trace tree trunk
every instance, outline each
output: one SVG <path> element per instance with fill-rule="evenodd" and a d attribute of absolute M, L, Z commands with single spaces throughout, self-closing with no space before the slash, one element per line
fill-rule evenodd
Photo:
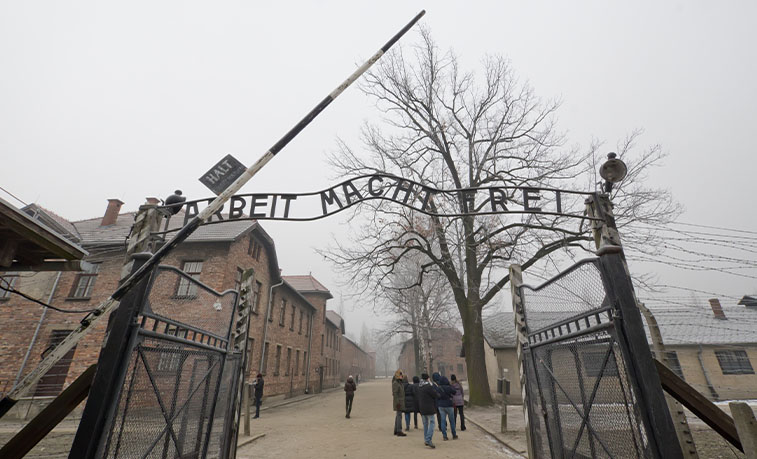
<path fill-rule="evenodd" d="M 471 405 L 492 405 L 493 403 L 490 390 L 485 360 L 484 339 L 482 321 L 479 312 L 473 308 L 469 308 L 463 316 L 463 324 L 464 332 L 463 343 L 467 368 L 469 401 Z"/>

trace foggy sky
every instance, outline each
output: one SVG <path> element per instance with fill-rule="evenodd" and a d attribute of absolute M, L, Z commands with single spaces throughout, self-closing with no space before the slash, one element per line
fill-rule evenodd
<path fill-rule="evenodd" d="M 529 81 L 541 97 L 562 99 L 558 128 L 567 132 L 568 144 L 586 146 L 594 139 L 605 139 L 608 152 L 632 129 L 644 128 L 639 147 L 660 143 L 670 156 L 649 180 L 670 189 L 687 210 L 681 221 L 750 230 L 757 229 L 753 135 L 757 111 L 757 34 L 754 27 L 757 10 L 755 2 L 416 2 L 277 2 L 261 6 L 254 2 L 39 2 L 7 1 L 0 4 L 0 185 L 27 203 L 35 202 L 71 220 L 100 217 L 110 197 L 125 201 L 124 210 L 135 210 L 149 196 L 164 198 L 179 187 L 190 200 L 213 195 L 196 179 L 228 152 L 248 166 L 421 9 L 428 11 L 422 20 L 443 49 L 451 47 L 467 68 L 475 68 L 486 53 L 507 55 L 520 78 Z M 244 188 L 242 192 L 307 192 L 329 187 L 337 181 L 324 160 L 338 136 L 357 148 L 360 125 L 377 114 L 370 101 L 352 86 Z M 340 287 L 331 267 L 312 251 L 347 233 L 344 216 L 310 223 L 262 222 L 274 239 L 285 275 L 311 273 L 334 292 L 331 308 L 338 308 Z M 667 283 L 739 296 L 757 290 L 754 279 L 670 271 L 663 273 Z M 358 336 L 362 322 L 374 319 L 357 305 L 347 304 L 347 330 Z M 419 39 L 412 31 L 400 42 L 407 46 Z M 0 196 L 20 207 L 20 203 L 0 191 Z"/>

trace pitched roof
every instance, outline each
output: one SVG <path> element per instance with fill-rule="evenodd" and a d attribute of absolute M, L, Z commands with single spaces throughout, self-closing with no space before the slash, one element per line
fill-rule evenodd
<path fill-rule="evenodd" d="M 722 305 L 723 310 L 727 319 L 716 319 L 709 306 L 697 307 L 667 308 L 660 308 L 652 310 L 661 330 L 665 345 L 708 345 L 757 343 L 757 309 L 743 306 Z"/>
<path fill-rule="evenodd" d="M 134 221 L 136 211 L 119 214 L 114 225 L 101 226 L 102 217 L 73 222 L 74 226 L 81 236 L 83 244 L 123 244 L 128 236 Z M 204 224 L 198 228 L 187 238 L 187 242 L 208 242 L 233 241 L 256 225 L 257 221 L 245 220 L 226 220 L 221 224 L 217 224 L 214 219 L 212 223 Z M 171 218 L 168 225 L 168 230 L 178 230 L 183 226 L 184 218 L 184 213 L 180 212 Z"/>
<path fill-rule="evenodd" d="M 336 327 L 340 329 L 342 334 L 345 335 L 345 326 L 343 318 L 336 312 L 331 310 L 326 310 L 326 319 L 330 322 Z"/>
<path fill-rule="evenodd" d="M 329 298 L 333 298 L 330 292 L 327 288 L 311 275 L 294 275 L 290 276 L 281 276 L 298 291 L 302 293 L 316 293 L 325 294 Z"/>
<path fill-rule="evenodd" d="M 368 352 L 363 349 L 354 341 L 347 336 L 343 334 L 343 338 L 347 340 L 350 343 L 357 349 L 365 354 L 370 355 L 369 352 Z"/>
<path fill-rule="evenodd" d="M 483 317 L 483 327 L 484 337 L 488 344 L 494 349 L 512 348 L 516 345 L 515 334 L 515 330 L 513 314 L 510 310 L 506 312 L 499 312 L 487 317 Z"/>

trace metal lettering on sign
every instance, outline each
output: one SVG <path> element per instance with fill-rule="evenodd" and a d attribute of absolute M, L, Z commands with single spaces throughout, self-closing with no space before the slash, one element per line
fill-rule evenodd
<path fill-rule="evenodd" d="M 239 177 L 244 173 L 247 168 L 230 154 L 228 154 L 201 177 L 199 179 L 201 182 L 217 195 L 221 194 L 228 187 Z"/>
<path fill-rule="evenodd" d="M 383 173 L 354 177 L 322 191 L 299 193 L 258 193 L 231 196 L 228 208 L 220 207 L 206 223 L 240 219 L 306 221 L 315 220 L 329 216 L 365 201 L 378 199 L 390 201 L 413 209 L 423 214 L 441 217 L 456 217 L 470 215 L 527 214 L 551 215 L 593 220 L 591 216 L 565 210 L 576 209 L 577 205 L 565 205 L 581 201 L 592 193 L 536 187 L 496 186 L 447 190 L 436 189 L 411 180 Z M 200 213 L 213 200 L 210 198 L 185 202 L 183 207 L 185 224 Z"/>

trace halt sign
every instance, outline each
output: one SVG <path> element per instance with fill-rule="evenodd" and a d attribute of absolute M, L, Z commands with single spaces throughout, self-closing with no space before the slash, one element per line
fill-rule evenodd
<path fill-rule="evenodd" d="M 245 172 L 247 168 L 230 154 L 228 154 L 208 171 L 199 178 L 201 182 L 217 195 L 219 195 L 233 183 L 238 178 Z"/>

